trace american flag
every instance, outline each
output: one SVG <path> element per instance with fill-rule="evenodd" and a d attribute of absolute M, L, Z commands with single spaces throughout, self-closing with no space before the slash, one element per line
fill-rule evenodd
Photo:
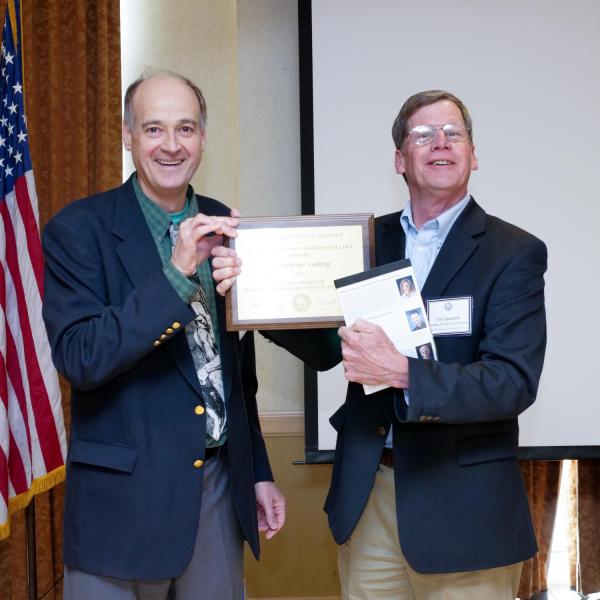
<path fill-rule="evenodd" d="M 64 464 L 66 444 L 58 379 L 52 363 L 48 341 L 41 314 L 43 291 L 43 262 L 39 232 L 39 215 L 29 147 L 24 107 L 20 28 L 20 0 L 9 0 L 3 29 L 0 65 L 0 390 L 0 539 L 7 537 L 10 531 L 10 514 L 28 504 L 34 494 L 48 489 L 64 479 Z"/>

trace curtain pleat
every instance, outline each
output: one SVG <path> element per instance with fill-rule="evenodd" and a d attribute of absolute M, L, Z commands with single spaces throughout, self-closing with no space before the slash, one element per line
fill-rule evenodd
<path fill-rule="evenodd" d="M 600 461 L 594 460 L 578 460 L 577 495 L 577 521 L 578 525 L 577 552 L 579 571 L 579 591 L 586 595 L 593 594 L 600 592 Z"/>
<path fill-rule="evenodd" d="M 561 465 L 560 461 L 521 461 L 520 464 L 528 495 L 535 532 L 539 547 L 539 552 L 531 559 L 525 562 L 523 569 L 519 590 L 519 598 L 523 600 L 535 600 L 542 598 L 547 589 L 547 579 L 553 530 L 556 513 L 560 480 Z"/>
<path fill-rule="evenodd" d="M 572 590 L 577 590 L 578 572 L 577 566 L 578 558 L 578 530 L 577 507 L 577 490 L 578 468 L 578 461 L 571 459 L 570 464 L 568 487 L 568 545 L 569 577 L 569 585 Z"/>

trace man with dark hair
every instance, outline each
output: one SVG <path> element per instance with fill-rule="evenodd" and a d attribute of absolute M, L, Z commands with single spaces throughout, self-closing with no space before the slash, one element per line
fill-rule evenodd
<path fill-rule="evenodd" d="M 205 143 L 206 106 L 199 88 L 181 75 L 166 72 L 139 78 L 126 93 L 123 141 L 131 152 L 137 172 L 122 186 L 68 205 L 49 222 L 43 236 L 46 264 L 45 320 L 56 366 L 72 385 L 72 424 L 68 458 L 64 522 L 65 599 L 164 600 L 173 592 L 178 600 L 240 600 L 243 595 L 243 540 L 258 557 L 260 529 L 270 538 L 284 525 L 285 500 L 274 484 L 257 415 L 254 345 L 252 336 L 226 332 L 223 293 L 230 287 L 219 265 L 231 252 L 222 245 L 223 236 L 234 236 L 239 214 L 211 198 L 196 195 L 189 184 L 201 161 Z"/>
<path fill-rule="evenodd" d="M 407 312 L 407 316 L 409 320 L 409 326 L 411 331 L 416 331 L 425 328 L 426 324 L 424 320 L 420 309 Z"/>
<path fill-rule="evenodd" d="M 376 219 L 376 264 L 381 265 L 409 257 L 422 295 L 429 308 L 429 323 L 436 338 L 438 360 L 421 360 L 400 354 L 381 327 L 359 319 L 352 326 L 339 328 L 341 351 L 330 331 L 268 332 L 268 336 L 317 369 L 327 369 L 341 360 L 349 383 L 345 402 L 329 420 L 338 433 L 331 487 L 325 505 L 334 539 L 340 544 L 339 568 L 343 600 L 513 600 L 516 595 L 523 561 L 536 554 L 536 544 L 526 494 L 517 459 L 519 415 L 534 402 L 542 368 L 546 341 L 544 284 L 547 256 L 545 244 L 530 234 L 484 212 L 467 191 L 470 175 L 477 167 L 470 116 L 464 104 L 450 92 L 435 90 L 418 93 L 407 100 L 393 125 L 396 170 L 407 182 L 410 198 L 403 211 Z M 370 397 L 364 395 L 363 384 L 388 386 Z"/>

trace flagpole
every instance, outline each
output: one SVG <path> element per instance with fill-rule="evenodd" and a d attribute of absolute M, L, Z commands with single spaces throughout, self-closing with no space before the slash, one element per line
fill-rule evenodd
<path fill-rule="evenodd" d="M 26 534 L 27 570 L 27 580 L 28 600 L 37 600 L 37 556 L 36 533 L 35 504 L 35 497 L 33 497 L 30 502 L 25 508 Z M 24 52 L 24 48 L 22 42 L 19 50 L 21 54 L 21 77 L 23 92 L 23 102 L 25 103 Z M 19 9 L 19 30 L 22 31 L 23 21 L 22 11 Z M 9 0 L 9 12 L 15 13 L 14 0 Z"/>
<path fill-rule="evenodd" d="M 37 570 L 36 547 L 35 505 L 35 498 L 34 497 L 25 509 L 26 531 L 27 567 L 27 578 L 28 600 L 37 600 Z"/>

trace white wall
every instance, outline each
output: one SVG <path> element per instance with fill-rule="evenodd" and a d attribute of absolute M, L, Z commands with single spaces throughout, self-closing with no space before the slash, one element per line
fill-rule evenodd
<path fill-rule="evenodd" d="M 168 0 L 122 0 L 121 5 L 122 64 L 123 91 L 147 66 L 178 71 L 194 80 L 202 89 L 208 104 L 208 142 L 203 161 L 192 183 L 197 192 L 218 198 L 231 206 L 239 207 L 245 216 L 300 214 L 300 186 L 297 0 L 181 0 L 175 3 Z M 257 355 L 259 386 L 259 407 L 262 412 L 303 411 L 302 363 L 273 346 L 257 335 Z M 125 177 L 134 170 L 126 153 Z"/>
<path fill-rule="evenodd" d="M 187 76 L 199 85 L 207 101 L 208 111 L 207 144 L 202 164 L 191 183 L 199 193 L 215 197 L 236 208 L 239 204 L 239 98 L 237 56 L 236 4 L 234 0 L 179 0 L 175 3 L 164 0 L 122 0 L 121 5 L 122 70 L 123 90 L 148 67 L 173 70 Z M 133 171 L 132 165 L 128 162 L 125 171 L 126 178 Z"/>
<path fill-rule="evenodd" d="M 238 0 L 238 45 L 240 104 L 240 207 L 243 214 L 250 216 L 300 214 L 300 159 L 297 4 L 295 0 Z M 301 362 L 256 334 L 260 409 L 267 412 L 303 410 L 303 370 Z"/>

